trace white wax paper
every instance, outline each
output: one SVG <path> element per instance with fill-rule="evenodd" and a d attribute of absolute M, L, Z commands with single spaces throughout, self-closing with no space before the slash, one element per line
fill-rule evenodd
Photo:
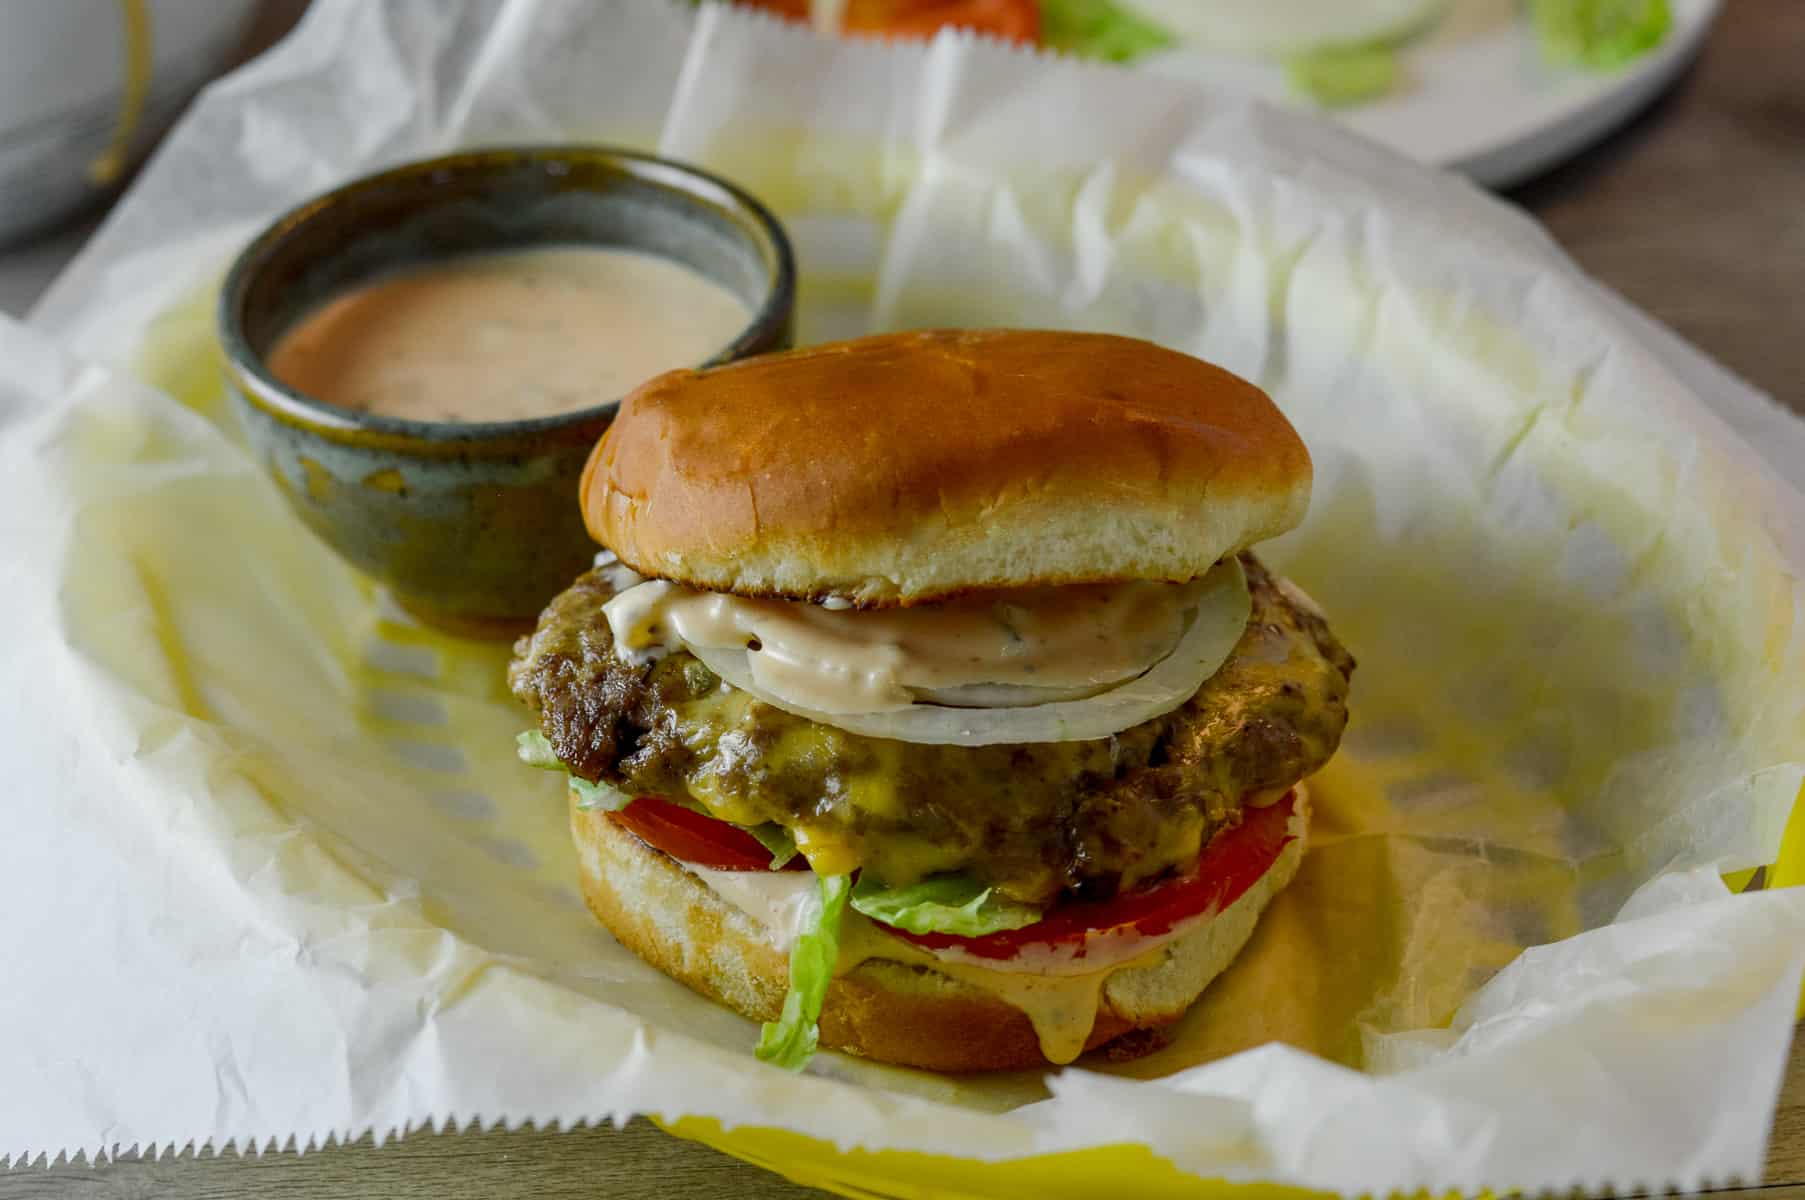
<path fill-rule="evenodd" d="M 836 43 L 737 13 L 580 1 L 323 3 L 288 43 L 210 90 L 26 327 L 0 323 L 0 760 L 6 772 L 0 887 L 14 965 L 0 996 L 0 1153 L 23 1157 L 210 1144 L 298 1144 L 454 1121 L 578 1121 L 645 1112 L 787 1128 L 838 1144 L 996 1158 L 1136 1142 L 1203 1177 L 1264 1178 L 1336 1190 L 1697 1185 L 1757 1177 L 1805 965 L 1805 894 L 1730 895 L 1719 874 L 1773 861 L 1805 771 L 1804 436 L 1797 421 L 1583 278 L 1530 222 L 1456 179 L 1424 171 L 1325 126 L 1176 83 L 944 37 L 924 49 Z M 969 1081 L 880 1068 L 827 1054 L 797 1077 L 751 1059 L 752 1027 L 637 963 L 580 909 L 555 781 L 514 764 L 501 648 L 457 643 L 412 627 L 291 519 L 222 410 L 208 293 L 235 247 L 274 212 L 354 173 L 464 144 L 575 138 L 651 147 L 721 169 L 769 200 L 792 229 L 802 265 L 802 339 L 924 323 L 1045 325 L 1136 332 L 1219 361 L 1265 385 L 1299 426 L 1318 464 L 1312 515 L 1270 553 L 1323 603 L 1360 661 L 1347 746 L 1317 782 L 1319 823 L 1303 873 L 1165 1051 L 1135 1063 Z"/>

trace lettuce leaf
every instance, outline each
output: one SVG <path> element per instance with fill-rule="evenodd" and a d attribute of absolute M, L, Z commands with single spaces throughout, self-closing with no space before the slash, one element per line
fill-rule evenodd
<path fill-rule="evenodd" d="M 768 869 L 780 870 L 796 857 L 799 852 L 793 838 L 787 828 L 775 822 L 766 822 L 759 825 L 745 828 L 772 855 Z"/>
<path fill-rule="evenodd" d="M 852 891 L 850 902 L 854 909 L 874 921 L 917 934 L 942 933 L 973 937 L 1019 928 L 1038 922 L 1043 914 L 1039 908 L 1004 898 L 993 889 L 959 873 L 932 876 L 907 887 L 887 888 L 866 872 Z"/>
<path fill-rule="evenodd" d="M 1559 65 L 1577 65 L 1599 71 L 1619 67 L 1657 47 L 1667 34 L 1672 22 L 1669 0 L 1530 0 L 1530 13 L 1544 57 Z"/>
<path fill-rule="evenodd" d="M 600 810 L 612 812 L 621 810 L 632 803 L 633 797 L 607 784 L 592 782 L 573 775 L 557 757 L 549 742 L 539 730 L 528 730 L 516 737 L 517 756 L 522 762 L 535 768 L 565 773 L 569 787 L 578 794 L 578 808 L 587 811 Z"/>
<path fill-rule="evenodd" d="M 573 775 L 568 775 L 569 787 L 578 794 L 577 808 L 584 811 L 600 810 L 615 813 L 625 808 L 633 802 L 634 797 L 605 783 L 588 781 Z"/>
<path fill-rule="evenodd" d="M 1323 107 L 1340 107 L 1365 102 L 1389 92 L 1395 85 L 1399 71 L 1398 54 L 1390 46 L 1375 45 L 1328 47 L 1290 58 L 1286 64 L 1288 80 L 1294 89 Z"/>
<path fill-rule="evenodd" d="M 535 729 L 522 732 L 516 737 L 517 757 L 527 765 L 540 769 L 564 771 L 565 767 L 557 757 L 550 744 L 541 731 Z"/>
<path fill-rule="evenodd" d="M 790 957 L 790 984 L 779 1021 L 764 1023 L 756 1050 L 757 1058 L 791 1070 L 801 1070 L 817 1048 L 819 1032 L 817 1023 L 838 956 L 839 931 L 851 887 L 849 875 L 818 876 L 821 902 L 808 913 Z"/>
<path fill-rule="evenodd" d="M 1041 0 L 1042 41 L 1049 47 L 1083 57 L 1118 63 L 1125 63 L 1175 44 L 1175 37 L 1162 27 L 1128 11 L 1110 0 Z"/>

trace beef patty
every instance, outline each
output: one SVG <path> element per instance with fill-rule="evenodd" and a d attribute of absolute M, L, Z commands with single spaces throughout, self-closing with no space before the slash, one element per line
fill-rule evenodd
<path fill-rule="evenodd" d="M 1313 608 L 1248 554 L 1241 555 L 1253 599 L 1249 625 L 1228 659 L 1192 698 L 1173 712 L 1100 740 L 977 747 L 914 744 L 853 734 L 780 710 L 722 682 L 695 657 L 677 651 L 652 664 L 632 665 L 617 657 L 602 607 L 615 593 L 601 572 L 586 573 L 547 607 L 534 634 L 517 643 L 510 687 L 538 715 L 542 732 L 571 774 L 629 792 L 692 801 L 721 819 L 748 826 L 774 821 L 787 827 L 816 872 L 833 875 L 861 868 L 896 886 L 942 871 L 967 871 L 1015 899 L 1046 904 L 1063 892 L 1097 899 L 1192 862 L 1210 835 L 1236 820 L 1245 797 L 1288 787 L 1323 766 L 1339 743 L 1347 718 L 1346 697 L 1354 662 Z"/>

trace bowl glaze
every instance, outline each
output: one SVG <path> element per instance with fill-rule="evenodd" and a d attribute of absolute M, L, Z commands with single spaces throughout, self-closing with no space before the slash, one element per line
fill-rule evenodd
<path fill-rule="evenodd" d="M 344 185 L 279 217 L 240 254 L 224 282 L 217 317 L 230 394 L 248 440 L 303 521 L 349 562 L 389 588 L 403 608 L 436 627 L 478 636 L 502 636 L 528 626 L 547 600 L 587 567 L 596 549 L 583 528 L 577 487 L 585 459 L 618 408 L 619 396 L 602 396 L 592 407 L 542 418 L 491 422 L 418 422 L 335 406 L 284 385 L 268 370 L 265 357 L 288 329 L 328 298 L 375 278 L 468 252 L 546 245 L 601 245 L 656 253 L 684 264 L 733 291 L 754 314 L 741 334 L 698 367 L 789 347 L 792 331 L 795 270 L 787 236 L 763 205 L 731 183 L 684 164 L 606 146 L 556 146 L 471 151 L 400 166 Z"/>

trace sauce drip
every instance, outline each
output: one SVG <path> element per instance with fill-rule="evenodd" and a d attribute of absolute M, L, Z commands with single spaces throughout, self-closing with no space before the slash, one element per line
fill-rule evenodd
<path fill-rule="evenodd" d="M 467 422 L 541 418 L 606 403 L 665 370 L 700 364 L 720 351 L 749 324 L 750 311 L 733 293 L 685 266 L 650 253 L 588 246 L 551 246 L 465 255 L 374 281 L 327 301 L 286 332 L 267 359 L 270 370 L 283 383 L 333 405 L 411 420 Z"/>
<path fill-rule="evenodd" d="M 683 646 L 746 650 L 754 681 L 772 694 L 817 712 L 864 713 L 902 709 L 919 702 L 975 707 L 1031 705 L 1088 696 L 1137 676 L 1171 653 L 1183 634 L 1202 585 L 1145 581 L 995 591 L 917 607 L 870 610 L 836 609 L 813 603 L 691 590 L 665 581 L 646 581 L 627 588 L 603 606 L 617 645 L 630 656 Z"/>

